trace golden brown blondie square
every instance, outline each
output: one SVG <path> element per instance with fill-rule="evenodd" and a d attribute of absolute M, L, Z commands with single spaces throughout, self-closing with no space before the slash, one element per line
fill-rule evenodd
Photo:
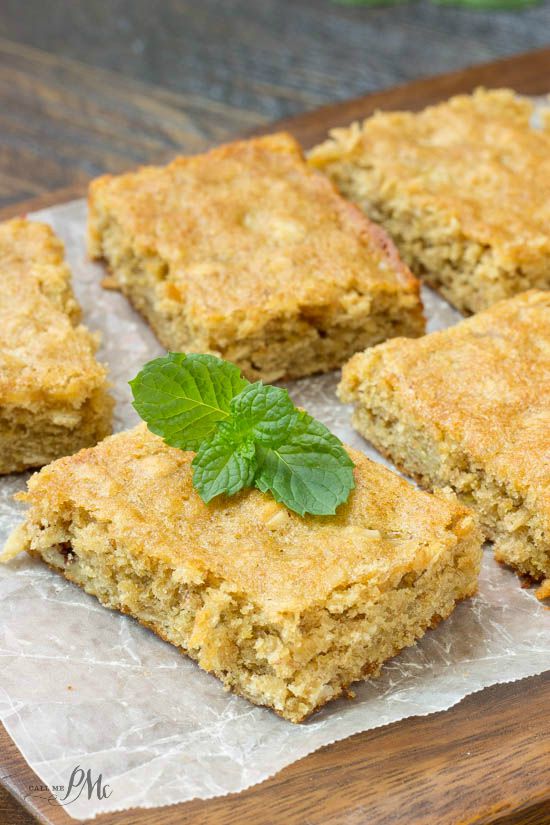
<path fill-rule="evenodd" d="M 550 292 L 531 291 L 498 303 L 491 308 L 442 332 L 436 332 L 417 340 L 396 339 L 354 356 L 343 370 L 340 398 L 355 403 L 353 422 L 358 431 L 403 470 L 428 488 L 450 485 L 464 503 L 477 510 L 487 536 L 495 542 L 495 557 L 537 581 L 545 581 L 538 595 L 550 595 Z"/>
<path fill-rule="evenodd" d="M 199 156 L 178 158 L 165 167 L 149 167 L 116 177 L 103 176 L 91 184 L 89 196 L 89 250 L 92 257 L 105 259 L 115 284 L 147 319 L 163 345 L 173 351 L 213 352 L 239 365 L 248 377 L 269 380 L 327 371 L 340 366 L 352 353 L 397 334 L 420 335 L 425 329 L 417 283 L 382 229 L 374 226 L 357 207 L 344 200 L 326 177 L 308 167 L 296 140 L 284 133 L 225 145 Z"/>
<path fill-rule="evenodd" d="M 422 636 L 426 629 L 451 613 L 457 601 L 475 593 L 481 553 L 481 535 L 473 515 L 450 493 L 433 495 L 415 490 L 406 481 L 354 451 L 356 488 L 336 516 L 302 518 L 259 491 L 249 489 L 230 498 L 221 496 L 206 506 L 192 486 L 191 454 L 171 447 L 142 426 L 107 439 L 95 447 L 49 465 L 30 479 L 28 494 L 19 494 L 29 505 L 26 522 L 15 531 L 5 549 L 5 559 L 25 549 L 98 598 L 104 605 L 131 615 L 217 676 L 230 689 L 296 723 L 341 693 L 351 682 L 377 674 L 383 662 Z"/>
<path fill-rule="evenodd" d="M 462 95 L 418 113 L 402 112 L 382 112 L 350 128 L 333 130 L 331 139 L 315 148 L 308 159 L 313 167 L 326 172 L 342 193 L 362 207 L 367 214 L 386 228 L 410 268 L 464 313 L 473 313 L 530 288 L 550 289 L 550 135 L 549 120 L 539 130 L 532 127 L 534 104 L 508 90 L 488 91 L 479 89 L 472 95 Z"/>
<path fill-rule="evenodd" d="M 113 403 L 107 392 L 106 369 L 96 361 L 97 338 L 79 324 L 80 310 L 71 289 L 69 269 L 64 261 L 63 245 L 47 225 L 22 219 L 0 223 L 0 276 L 2 284 L 2 297 L 0 301 L 0 473 L 4 474 L 46 464 L 54 459 L 94 444 L 110 432 Z"/>

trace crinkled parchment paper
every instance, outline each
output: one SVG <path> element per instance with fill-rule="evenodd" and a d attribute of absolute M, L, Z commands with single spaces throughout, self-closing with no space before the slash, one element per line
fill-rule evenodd
<path fill-rule="evenodd" d="M 136 806 L 156 806 L 236 792 L 261 781 L 322 745 L 410 716 L 444 710 L 485 686 L 533 675 L 550 667 L 550 613 L 519 582 L 515 575 L 499 566 L 486 549 L 479 595 L 457 607 L 452 616 L 411 648 L 389 663 L 378 680 L 359 685 L 356 701 L 340 700 L 332 703 L 302 726 L 295 726 L 224 691 L 220 684 L 181 654 L 130 619 L 104 609 L 93 599 L 37 562 L 21 557 L 0 569 L 0 718 L 35 773 L 50 787 L 66 785 L 77 764 L 109 785 L 110 796 L 102 801 L 83 793 L 65 809 L 74 818 L 88 818 L 98 813 Z M 48 221 L 65 241 L 78 296 L 84 306 L 87 325 L 103 332 L 102 356 L 109 364 L 117 401 L 116 429 L 120 430 L 135 423 L 127 382 L 147 359 L 162 353 L 157 341 L 120 294 L 101 290 L 102 269 L 84 259 L 85 204 L 79 200 L 32 216 Z M 293 398 L 349 443 L 381 460 L 349 426 L 349 410 L 337 402 L 334 391 L 338 376 L 330 375 L 289 384 Z M 22 517 L 21 508 L 12 502 L 12 493 L 24 487 L 25 475 L 0 478 L 0 541 Z M 426 290 L 425 296 L 431 330 L 455 323 L 460 317 L 442 300 Z"/>

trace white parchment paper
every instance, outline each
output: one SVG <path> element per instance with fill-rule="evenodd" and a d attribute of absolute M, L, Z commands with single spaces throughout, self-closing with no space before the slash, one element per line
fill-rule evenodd
<path fill-rule="evenodd" d="M 74 818 L 81 819 L 103 812 L 137 806 L 152 807 L 235 792 L 262 781 L 317 748 L 344 737 L 408 717 L 447 709 L 470 693 L 490 685 L 536 674 L 550 667 L 550 612 L 528 591 L 521 588 L 517 577 L 494 562 L 490 549 L 486 549 L 479 594 L 457 608 L 451 617 L 387 665 L 379 679 L 359 685 L 356 701 L 340 700 L 331 704 L 302 726 L 295 726 L 224 691 L 219 682 L 132 620 L 104 609 L 93 599 L 37 562 L 21 557 L 0 569 L 0 718 L 30 765 Z M 102 358 L 108 362 L 117 402 L 116 430 L 124 429 L 136 422 L 127 384 L 145 361 L 163 352 L 154 337 L 120 294 L 101 290 L 102 268 L 86 261 L 84 250 L 85 202 L 77 201 L 32 215 L 51 224 L 65 242 L 77 294 L 83 306 L 88 327 L 103 331 Z M 293 397 L 347 442 L 382 461 L 349 426 L 349 410 L 335 400 L 336 374 L 288 384 Z M 22 518 L 21 507 L 12 502 L 12 493 L 25 487 L 26 475 L 0 478 L 0 543 Z M 431 330 L 455 323 L 460 317 L 443 300 L 426 290 L 424 294 Z M 96 786 L 74 798 L 78 788 L 65 799 L 70 776 L 76 766 L 108 786 L 109 796 L 99 800 Z"/>

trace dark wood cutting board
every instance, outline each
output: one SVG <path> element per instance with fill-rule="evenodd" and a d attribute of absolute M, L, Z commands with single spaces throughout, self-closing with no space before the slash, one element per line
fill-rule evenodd
<path fill-rule="evenodd" d="M 94 825 L 241 825 L 388 825 L 550 825 L 550 673 L 506 685 L 495 686 L 469 697 L 447 712 L 405 720 L 328 746 L 291 765 L 271 779 L 239 794 L 207 801 L 193 801 L 165 808 L 127 811 L 95 818 Z M 370 115 L 376 109 L 416 109 L 483 84 L 488 87 L 508 86 L 521 93 L 540 95 L 550 91 L 550 49 L 546 49 L 432 78 L 330 106 L 274 124 L 260 131 L 288 128 L 307 148 L 324 138 L 328 129 Z M 0 780 L 39 821 L 51 825 L 68 825 L 73 821 L 59 805 L 52 805 L 29 790 L 40 783 L 0 726 Z M 1 219 L 84 194 L 78 187 L 57 192 L 0 211 Z"/>

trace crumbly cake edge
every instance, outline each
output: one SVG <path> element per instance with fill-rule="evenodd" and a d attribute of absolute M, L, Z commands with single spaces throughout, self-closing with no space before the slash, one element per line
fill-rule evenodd
<path fill-rule="evenodd" d="M 377 382 L 375 374 L 369 377 L 370 383 L 368 387 L 366 378 L 353 389 L 346 382 L 346 368 L 338 389 L 338 397 L 345 403 L 353 403 L 352 426 L 401 472 L 411 478 L 423 489 L 430 490 L 446 487 L 452 489 L 462 503 L 476 511 L 486 538 L 492 541 L 495 559 L 529 580 L 540 584 L 537 595 L 543 599 L 550 584 L 550 540 L 548 534 L 548 526 L 526 494 L 513 488 L 509 482 L 492 477 L 482 465 L 475 462 L 449 435 L 440 433 L 440 439 L 420 420 L 399 404 L 399 394 L 382 390 L 383 382 Z M 484 507 L 481 502 L 484 498 L 488 504 Z M 526 540 L 522 531 L 527 531 Z"/>
<path fill-rule="evenodd" d="M 110 394 L 106 366 L 97 360 L 96 354 L 100 341 L 99 333 L 91 331 L 81 323 L 82 311 L 73 291 L 71 270 L 65 258 L 65 245 L 49 224 L 24 218 L 14 218 L 1 224 L 4 233 L 15 236 L 37 233 L 43 236 L 44 261 L 38 256 L 31 268 L 31 276 L 39 291 L 54 311 L 66 317 L 74 332 L 89 349 L 94 366 L 92 374 L 86 373 L 89 380 L 85 391 L 79 390 L 75 397 L 66 401 L 23 397 L 11 403 L 0 402 L 0 476 L 43 466 L 60 457 L 74 453 L 82 448 L 92 446 L 111 433 L 114 400 Z"/>
<path fill-rule="evenodd" d="M 213 331 L 205 330 L 197 320 L 190 320 L 181 305 L 165 297 L 160 299 L 156 291 L 159 279 L 155 273 L 166 273 L 167 265 L 158 255 L 150 253 L 146 260 L 135 253 L 130 240 L 120 243 L 124 235 L 113 216 L 109 216 L 103 230 L 93 244 L 92 254 L 105 260 L 112 276 L 111 286 L 115 285 L 149 323 L 161 343 L 169 350 L 211 352 L 238 364 L 249 379 L 271 381 L 282 379 L 293 379 L 338 368 L 355 352 L 397 335 L 416 337 L 424 333 L 425 323 L 416 281 L 404 288 L 383 286 L 358 298 L 364 302 L 364 312 L 351 314 L 342 314 L 329 319 L 326 327 L 307 317 L 307 308 L 302 308 L 301 317 L 288 318 L 283 314 L 268 320 L 262 328 L 248 337 L 239 337 L 236 327 L 230 332 L 231 320 L 224 322 L 227 328 L 222 340 L 214 338 Z"/>
<path fill-rule="evenodd" d="M 87 242 L 89 257 L 106 262 L 110 275 L 105 285 L 121 291 L 150 325 L 164 347 L 172 350 L 211 352 L 239 364 L 248 378 L 270 381 L 297 378 L 338 368 L 355 352 L 397 335 L 416 337 L 425 333 L 425 320 L 420 294 L 420 284 L 400 257 L 397 248 L 384 228 L 371 222 L 356 205 L 344 199 L 326 175 L 314 171 L 331 190 L 348 216 L 349 222 L 368 235 L 372 244 L 396 272 L 396 284 L 381 283 L 359 298 L 366 307 L 358 319 L 356 312 L 327 318 L 331 323 L 316 325 L 314 313 L 308 318 L 307 307 L 303 307 L 299 317 L 289 319 L 286 314 L 266 320 L 264 326 L 248 336 L 238 332 L 239 319 L 228 316 L 216 330 L 206 330 L 203 322 L 184 313 L 176 295 L 173 300 L 169 294 L 159 297 L 154 287 L 167 279 L 169 265 L 156 251 L 137 252 L 133 242 L 103 200 L 110 181 L 138 174 L 140 170 L 116 177 L 105 175 L 92 182 L 89 189 Z M 305 160 L 299 144 L 289 135 L 282 133 L 257 139 L 265 142 L 281 137 L 292 141 L 293 151 L 298 159 Z M 231 154 L 232 148 L 244 142 L 234 142 L 217 147 L 208 154 Z M 175 160 L 175 164 L 189 160 L 183 157 Z"/>
<path fill-rule="evenodd" d="M 44 257 L 28 262 L 32 275 L 44 297 L 58 310 L 64 313 L 75 327 L 80 323 L 82 315 L 82 310 L 75 297 L 72 286 L 72 275 L 65 257 L 65 244 L 55 233 L 50 225 L 42 221 L 29 220 L 23 217 L 15 217 L 0 223 L 0 234 L 2 243 L 12 249 L 18 246 L 22 237 L 27 238 L 32 248 L 33 235 L 42 235 Z"/>
<path fill-rule="evenodd" d="M 44 466 L 60 457 L 73 454 L 85 447 L 92 447 L 111 433 L 114 401 L 108 390 L 108 383 L 104 375 L 103 382 L 94 387 L 78 408 L 45 406 L 39 409 L 23 407 L 0 405 L 0 476 Z"/>
<path fill-rule="evenodd" d="M 437 291 L 463 314 L 473 314 L 485 309 L 498 301 L 532 288 L 550 289 L 550 256 L 542 255 L 528 266 L 520 261 L 508 260 L 490 245 L 468 237 L 457 221 L 442 220 L 431 210 L 420 210 L 417 204 L 411 203 L 397 193 L 390 197 L 384 198 L 385 181 L 373 170 L 344 159 L 333 161 L 322 167 L 341 193 L 359 206 L 371 220 L 383 226 L 395 242 L 400 254 L 415 276 Z"/>
<path fill-rule="evenodd" d="M 327 702 L 342 695 L 355 680 L 377 675 L 383 663 L 422 636 L 426 630 L 450 614 L 457 602 L 472 595 L 476 591 L 481 554 L 481 536 L 474 519 L 462 511 L 455 514 L 448 526 L 448 543 L 436 555 L 428 577 L 426 569 L 418 574 L 404 573 L 396 584 L 378 595 L 378 602 L 369 597 L 368 584 L 358 585 L 364 601 L 357 599 L 357 582 L 341 593 L 342 606 L 334 615 L 321 605 L 297 614 L 284 614 L 276 622 L 241 594 L 233 592 L 226 582 L 207 579 L 202 589 L 188 585 L 187 592 L 181 593 L 182 580 L 173 581 L 176 570 L 165 565 L 157 579 L 150 579 L 150 591 L 160 603 L 163 589 L 168 593 L 168 604 L 188 604 L 198 599 L 187 636 L 173 634 L 183 610 L 163 622 L 163 611 L 155 616 L 147 605 L 140 611 L 131 600 L 144 598 L 143 569 L 138 576 L 139 586 L 132 580 L 139 560 L 121 548 L 109 533 L 107 525 L 88 521 L 80 508 L 73 523 L 58 512 L 53 519 L 45 506 L 13 533 L 4 550 L 4 559 L 26 550 L 96 597 L 106 606 L 128 614 L 197 661 L 201 667 L 217 676 L 225 687 L 257 704 L 265 705 L 292 722 L 300 722 Z M 386 613 L 391 618 L 406 616 L 412 603 L 421 609 L 408 626 L 391 627 L 368 647 L 373 623 Z M 84 551 L 91 540 L 107 541 L 108 549 L 104 554 Z M 128 577 L 112 575 L 119 558 L 133 570 Z M 336 635 L 333 671 L 326 648 L 326 639 Z M 342 675 L 342 644 L 347 645 L 346 653 L 353 662 Z M 349 645 L 349 629 L 364 634 L 354 646 Z M 242 660 L 232 665 L 230 655 L 235 646 Z M 108 569 L 101 572 L 93 565 L 103 558 Z M 260 656 L 246 640 L 251 638 L 260 645 Z M 84 566 L 84 560 L 88 569 L 86 576 L 75 573 Z M 236 623 L 237 632 L 232 638 L 228 632 Z M 230 613 L 223 622 L 223 604 Z M 240 631 L 243 645 L 235 645 Z M 313 645 L 311 657 L 307 658 L 308 645 Z M 111 583 L 102 591 L 101 581 Z M 365 645 L 371 652 L 365 660 Z M 259 630 L 254 636 L 254 620 Z M 304 623 L 309 630 L 301 633 Z"/>

